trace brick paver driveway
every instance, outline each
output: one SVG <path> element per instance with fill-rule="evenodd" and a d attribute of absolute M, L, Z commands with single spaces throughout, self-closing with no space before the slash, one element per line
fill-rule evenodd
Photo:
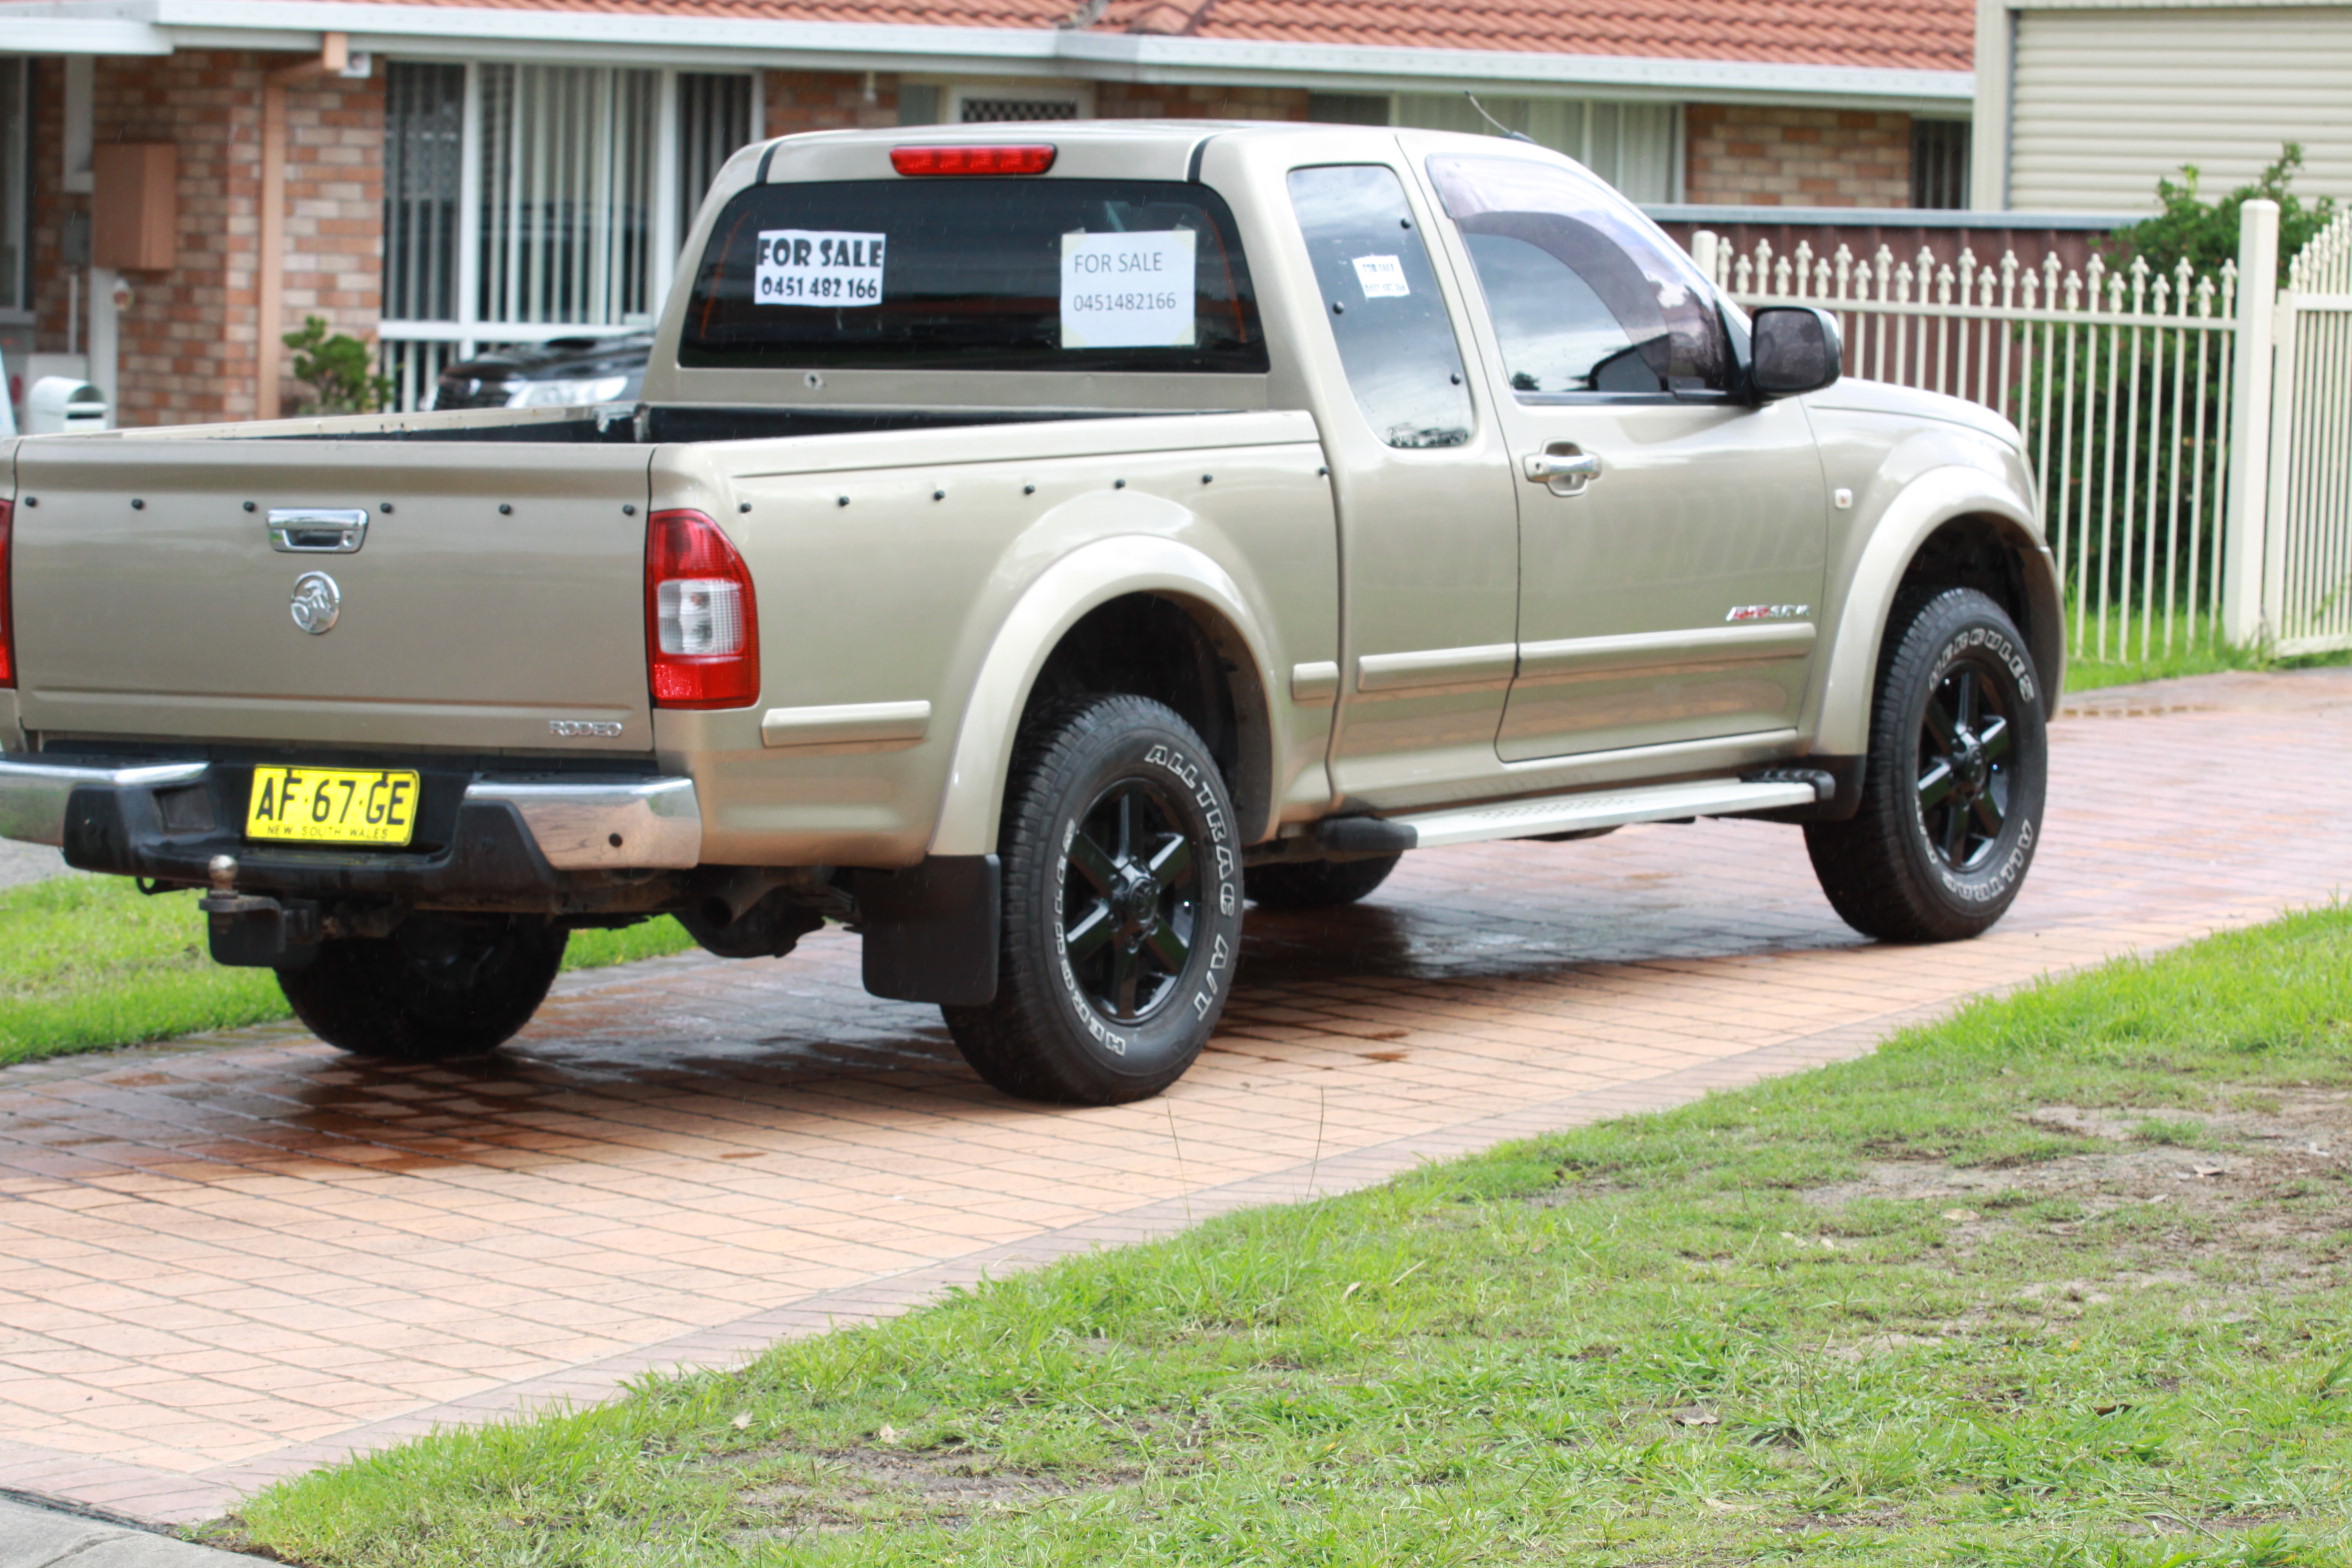
<path fill-rule="evenodd" d="M 887 1311 L 993 1268 L 1165 1230 L 1220 1208 L 1360 1184 L 1412 1162 L 1861 1051 L 1893 1025 L 1942 1011 L 1964 996 L 2333 897 L 2352 865 L 2352 824 L 2337 805 L 2352 764 L 2352 671 L 2211 678 L 2086 698 L 2054 730 L 2056 772 L 2040 865 L 2010 919 L 1977 943 L 1916 949 L 1870 947 L 1840 926 L 1816 891 L 1796 831 L 1740 822 L 1636 828 L 1593 843 L 1485 845 L 1413 856 L 1371 905 L 1319 917 L 1252 915 L 1241 981 L 1212 1054 L 1164 1100 L 1108 1110 L 1045 1110 L 1000 1099 L 962 1069 L 930 1009 L 875 1002 L 857 988 L 854 940 L 823 935 L 787 961 L 734 965 L 692 957 L 569 981 L 515 1050 L 484 1065 L 400 1069 L 356 1063 L 283 1028 L 0 1072 L 0 1486 L 39 1489 L 162 1519 L 205 1516 L 267 1478 L 428 1428 L 556 1397 L 595 1397 L 644 1367 L 722 1363 L 777 1336 Z"/>

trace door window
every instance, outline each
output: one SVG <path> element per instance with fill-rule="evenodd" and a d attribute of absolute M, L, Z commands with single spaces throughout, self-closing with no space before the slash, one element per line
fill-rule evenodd
<path fill-rule="evenodd" d="M 1458 345 L 1424 240 L 1396 173 L 1383 166 L 1333 166 L 1294 170 L 1289 177 L 1290 192 L 1349 384 L 1364 417 L 1384 444 L 1402 449 L 1464 446 L 1472 435 L 1472 406 Z"/>
<path fill-rule="evenodd" d="M 1684 393 L 1726 388 L 1730 357 L 1711 291 L 1693 263 L 1660 231 L 1597 180 L 1573 168 L 1522 158 L 1433 157 L 1428 166 L 1445 208 L 1464 236 L 1497 334 L 1509 383 L 1520 396 Z"/>

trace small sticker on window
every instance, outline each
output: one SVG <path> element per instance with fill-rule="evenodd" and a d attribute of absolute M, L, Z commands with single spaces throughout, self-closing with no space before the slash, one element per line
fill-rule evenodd
<path fill-rule="evenodd" d="M 1132 233 L 1067 233 L 1062 236 L 1061 299 L 1061 345 L 1066 349 L 1145 347 L 1189 347 L 1195 345 L 1196 234 L 1181 229 Z"/>
<path fill-rule="evenodd" d="M 1370 255 L 1354 258 L 1352 262 L 1365 298 L 1400 297 L 1410 296 L 1410 287 L 1399 257 L 1394 255 Z"/>
<path fill-rule="evenodd" d="M 759 232 L 754 300 L 763 305 L 831 307 L 864 307 L 878 305 L 883 297 L 885 234 L 788 229 Z"/>

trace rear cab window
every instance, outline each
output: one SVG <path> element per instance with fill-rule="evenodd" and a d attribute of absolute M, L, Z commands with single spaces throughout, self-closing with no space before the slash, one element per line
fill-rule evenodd
<path fill-rule="evenodd" d="M 697 270 L 680 340 L 679 363 L 686 368 L 1264 373 L 1270 368 L 1249 271 L 1231 211 L 1213 190 L 1196 183 L 1103 179 L 900 179 L 758 184 L 732 197 L 717 219 Z"/>
<path fill-rule="evenodd" d="M 1384 444 L 1402 449 L 1464 446 L 1473 436 L 1473 408 L 1459 348 L 1425 241 L 1395 171 L 1380 165 L 1337 165 L 1297 169 L 1288 176 L 1289 192 L 1349 385 L 1362 415 Z"/>

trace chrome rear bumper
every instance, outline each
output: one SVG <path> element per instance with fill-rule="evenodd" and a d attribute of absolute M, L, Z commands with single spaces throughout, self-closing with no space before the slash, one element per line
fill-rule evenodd
<path fill-rule="evenodd" d="M 554 870 L 691 869 L 699 863 L 702 834 L 698 799 L 691 779 L 639 778 L 613 780 L 509 779 L 483 778 L 466 787 L 463 804 L 508 804 L 519 814 L 542 857 Z M 208 783 L 213 765 L 201 762 L 135 764 L 113 767 L 13 758 L 0 759 L 0 837 L 54 846 L 61 845 L 70 797 L 83 786 L 132 791 Z"/>
<path fill-rule="evenodd" d="M 466 802 L 503 801 L 516 806 L 542 853 L 557 870 L 690 869 L 699 864 L 702 832 L 697 794 L 691 779 L 656 778 L 630 781 L 580 783 L 480 780 L 468 787 Z"/>
<path fill-rule="evenodd" d="M 206 763 L 147 764 L 112 768 L 59 764 L 28 760 L 0 759 L 0 837 L 56 847 L 60 845 L 68 802 L 74 789 L 83 785 L 147 787 L 194 782 L 205 778 L 210 768 Z"/>

